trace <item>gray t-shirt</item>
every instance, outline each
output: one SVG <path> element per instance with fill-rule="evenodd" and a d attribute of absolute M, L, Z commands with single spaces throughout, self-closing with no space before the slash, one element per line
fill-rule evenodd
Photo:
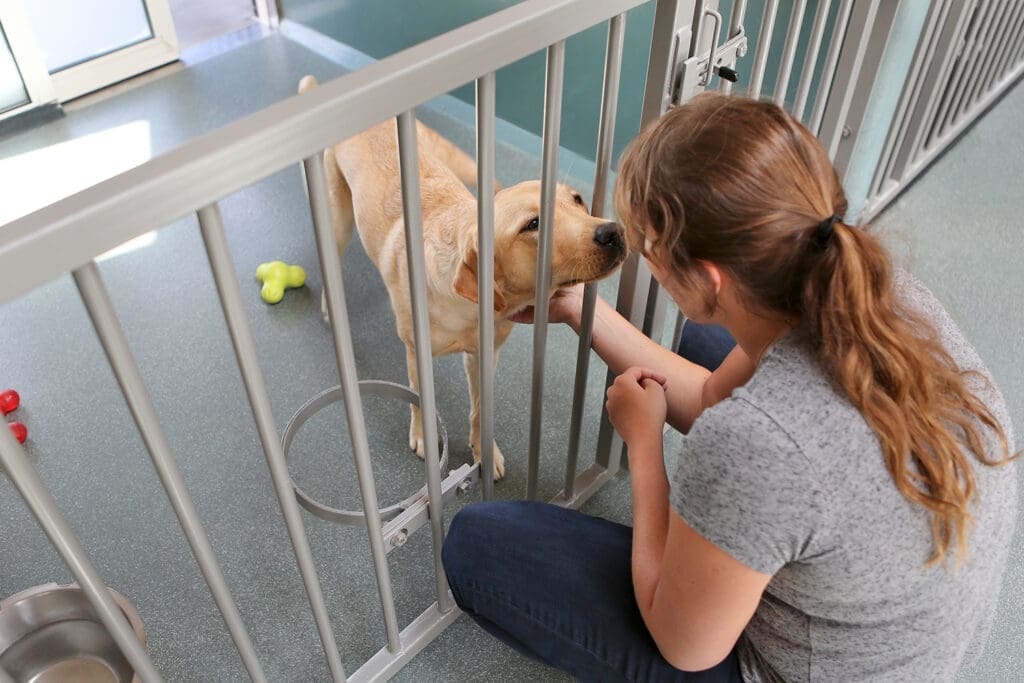
<path fill-rule="evenodd" d="M 729 398 L 703 412 L 684 441 L 672 483 L 671 503 L 679 515 L 701 535 L 750 568 L 773 576 L 737 647 L 746 681 L 917 681 L 948 680 L 982 651 L 995 610 L 1016 518 L 1016 465 L 974 468 L 980 500 L 972 509 L 975 524 L 969 538 L 971 557 L 957 572 L 953 562 L 924 567 L 934 550 L 927 512 L 901 495 L 886 468 L 877 437 L 839 387 L 829 379 L 801 334 L 792 331 L 768 350 L 753 377 Z M 895 285 L 904 305 L 923 312 L 940 331 L 945 346 L 962 370 L 976 370 L 992 381 L 980 358 L 933 295 L 912 277 L 898 271 Z M 977 379 L 968 384 L 1005 428 L 1013 449 L 1013 437 L 1005 403 L 996 386 Z M 990 457 L 1000 454 L 998 441 L 985 429 Z"/>

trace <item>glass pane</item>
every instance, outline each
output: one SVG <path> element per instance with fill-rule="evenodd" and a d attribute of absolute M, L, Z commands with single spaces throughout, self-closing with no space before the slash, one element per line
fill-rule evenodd
<path fill-rule="evenodd" d="M 153 36 L 144 0 L 32 0 L 24 3 L 35 35 L 44 55 L 47 69 L 51 74 L 74 65 L 148 39 Z"/>
<path fill-rule="evenodd" d="M 29 98 L 19 71 L 2 28 L 0 26 L 0 113 L 29 102 Z"/>

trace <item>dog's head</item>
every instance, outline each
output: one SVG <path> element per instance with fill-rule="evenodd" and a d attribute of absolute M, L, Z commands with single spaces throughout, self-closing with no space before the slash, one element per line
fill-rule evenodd
<path fill-rule="evenodd" d="M 534 302 L 536 289 L 536 270 L 538 257 L 541 183 L 535 180 L 520 183 L 500 191 L 495 195 L 495 312 L 510 314 Z M 581 195 L 571 188 L 561 184 L 557 186 L 552 239 L 552 275 L 549 291 L 571 284 L 599 280 L 613 273 L 624 261 L 627 251 L 624 233 L 617 223 L 591 216 Z M 463 247 L 463 257 L 454 285 L 456 294 L 477 302 L 477 266 L 476 241 L 474 236 L 471 242 Z"/>

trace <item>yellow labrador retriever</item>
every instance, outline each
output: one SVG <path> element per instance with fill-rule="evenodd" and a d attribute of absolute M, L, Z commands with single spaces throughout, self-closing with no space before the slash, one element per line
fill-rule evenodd
<path fill-rule="evenodd" d="M 475 460 L 481 459 L 478 372 L 477 213 L 476 199 L 466 187 L 476 185 L 475 161 L 431 129 L 417 123 L 421 198 L 431 342 L 433 357 L 462 352 L 471 395 L 470 438 Z M 408 276 L 395 121 L 387 121 L 327 149 L 324 158 L 338 251 L 345 252 L 356 226 L 366 253 L 382 275 L 396 318 L 398 335 L 406 346 L 410 387 L 419 392 Z M 495 204 L 495 359 L 515 324 L 507 318 L 535 301 L 535 293 L 540 181 L 528 181 L 496 192 Z M 572 283 L 595 281 L 612 273 L 626 257 L 625 239 L 618 225 L 590 215 L 580 195 L 564 185 L 558 185 L 555 211 L 550 292 Z M 412 408 L 409 445 L 421 458 L 425 454 L 419 410 Z M 504 456 L 495 444 L 493 477 L 499 480 L 504 474 Z M 313 76 L 304 76 L 299 85 L 300 94 L 317 85 Z"/>

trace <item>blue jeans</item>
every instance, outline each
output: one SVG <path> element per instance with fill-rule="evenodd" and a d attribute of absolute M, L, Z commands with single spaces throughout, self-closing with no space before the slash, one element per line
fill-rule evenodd
<path fill-rule="evenodd" d="M 684 324 L 677 353 L 681 356 L 712 371 L 716 370 L 735 345 L 735 341 L 729 332 L 723 327 L 712 324 L 700 324 L 687 320 Z"/>
<path fill-rule="evenodd" d="M 453 518 L 443 549 L 444 566 L 457 604 L 485 630 L 528 657 L 565 671 L 582 681 L 674 681 L 712 683 L 741 682 L 735 651 L 714 668 L 693 674 L 675 669 L 662 657 L 643 622 L 634 595 L 631 577 L 632 532 L 629 527 L 549 504 L 521 501 L 477 503 L 464 508 Z"/>

